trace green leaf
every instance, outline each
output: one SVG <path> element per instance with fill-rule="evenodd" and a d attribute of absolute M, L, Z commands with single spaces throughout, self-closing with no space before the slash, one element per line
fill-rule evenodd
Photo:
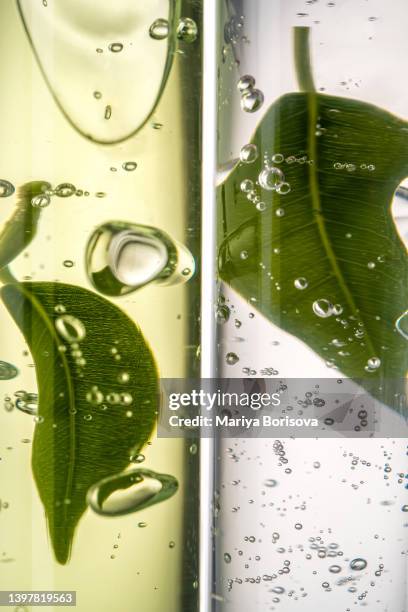
<path fill-rule="evenodd" d="M 408 124 L 379 108 L 359 101 L 316 94 L 316 92 L 287 94 L 273 104 L 261 122 L 252 140 L 258 148 L 259 158 L 251 164 L 239 163 L 218 190 L 220 212 L 219 239 L 219 272 L 221 277 L 270 320 L 303 341 L 324 359 L 353 379 L 364 377 L 371 389 L 373 380 L 379 382 L 375 394 L 389 405 L 399 409 L 399 392 L 403 393 L 407 368 L 407 342 L 394 327 L 397 319 L 408 307 L 408 275 L 406 251 L 396 229 L 391 213 L 391 205 L 396 188 L 408 174 Z M 286 195 L 264 189 L 256 184 L 264 162 L 264 155 L 279 154 L 285 159 L 273 165 L 281 169 L 291 190 Z M 341 314 L 322 318 L 313 313 L 313 303 L 321 298 L 341 307 Z M 267 210 L 259 212 L 241 189 L 241 182 L 250 179 Z M 368 373 L 365 368 L 371 358 L 381 359 L 381 366 Z M 298 278 L 306 278 L 308 287 L 299 291 L 294 284 Z"/>
<path fill-rule="evenodd" d="M 34 181 L 21 186 L 18 191 L 18 196 L 17 205 L 11 217 L 5 224 L 0 234 L 0 270 L 6 266 L 22 252 L 34 238 L 42 208 L 33 206 L 32 199 L 44 193 L 45 190 L 51 187 L 50 184 L 44 181 Z"/>
<path fill-rule="evenodd" d="M 130 453 L 138 453 L 150 436 L 156 420 L 158 397 L 158 376 L 152 355 L 140 331 L 128 317 L 112 303 L 82 288 L 56 283 L 7 284 L 1 291 L 2 298 L 29 345 L 35 362 L 39 392 L 39 408 L 33 443 L 32 467 L 39 493 L 46 512 L 49 530 L 56 558 L 62 565 L 69 559 L 72 540 L 78 522 L 86 507 L 86 495 L 89 488 L 98 481 L 121 471 L 129 464 Z M 75 329 L 75 320 L 86 335 L 80 342 L 67 342 L 61 334 L 61 330 L 72 337 Z M 65 330 L 61 324 L 65 319 Z"/>

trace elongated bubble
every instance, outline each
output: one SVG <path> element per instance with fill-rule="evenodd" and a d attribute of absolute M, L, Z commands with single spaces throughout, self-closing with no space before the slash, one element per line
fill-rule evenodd
<path fill-rule="evenodd" d="M 52 0 L 45 11 L 41 1 L 18 0 L 19 10 L 34 53 L 47 84 L 59 107 L 74 128 L 84 136 L 97 142 L 110 143 L 123 141 L 136 132 L 151 116 L 162 94 L 173 60 L 177 34 L 176 3 L 165 0 L 138 2 L 131 0 L 117 0 L 110 2 Z M 106 112 L 101 112 L 100 102 L 92 95 L 94 91 L 103 92 L 103 98 L 107 101 Z M 182 31 L 183 35 L 191 38 L 191 27 L 187 23 Z M 153 26 L 153 36 L 148 34 L 152 24 L 166 22 L 168 27 Z M 162 37 L 166 31 L 170 34 L 158 44 L 155 38 Z"/>
<path fill-rule="evenodd" d="M 166 500 L 175 494 L 178 488 L 178 483 L 175 477 L 166 474 L 162 474 L 143 468 L 136 468 L 104 479 L 90 488 L 87 495 L 87 503 L 97 514 L 108 516 L 119 516 L 136 512 Z"/>
<path fill-rule="evenodd" d="M 9 363 L 4 361 L 0 361 L 0 380 L 9 380 L 15 378 L 18 374 L 18 369 L 13 365 Z"/>

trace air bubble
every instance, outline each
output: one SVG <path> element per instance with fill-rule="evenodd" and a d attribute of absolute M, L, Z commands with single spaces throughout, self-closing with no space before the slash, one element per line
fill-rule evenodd
<path fill-rule="evenodd" d="M 376 370 L 381 366 L 381 362 L 380 358 L 376 357 L 371 357 L 373 358 L 368 359 L 366 369 L 370 371 Z"/>
<path fill-rule="evenodd" d="M 248 144 L 244 146 L 243 146 L 240 153 L 240 159 L 242 163 L 250 164 L 254 162 L 258 157 L 258 149 L 256 145 L 254 144 Z"/>
<path fill-rule="evenodd" d="M 275 479 L 269 478 L 264 481 L 264 486 L 271 488 L 276 487 L 278 483 L 277 482 Z"/>
<path fill-rule="evenodd" d="M 272 162 L 278 164 L 282 163 L 284 161 L 284 157 L 281 153 L 277 153 L 272 156 Z"/>
<path fill-rule="evenodd" d="M 245 193 L 249 193 L 254 187 L 254 186 L 253 182 L 249 179 L 245 179 L 241 182 L 240 187 L 241 191 Z"/>
<path fill-rule="evenodd" d="M 169 23 L 167 20 L 159 18 L 154 21 L 150 27 L 149 32 L 150 37 L 155 40 L 162 40 L 167 38 L 169 33 Z"/>
<path fill-rule="evenodd" d="M 0 380 L 10 380 L 16 377 L 19 373 L 17 368 L 13 365 L 9 363 L 4 361 L 0 361 Z"/>
<path fill-rule="evenodd" d="M 357 559 L 353 559 L 350 563 L 350 568 L 355 571 L 360 571 L 364 570 L 367 566 L 367 562 L 365 559 L 361 558 L 355 558 Z"/>
<path fill-rule="evenodd" d="M 0 179 L 0 197 L 8 197 L 12 195 L 15 191 L 15 188 L 13 184 L 8 181 L 4 179 Z"/>
<path fill-rule="evenodd" d="M 63 183 L 61 184 L 60 184 L 56 187 L 54 192 L 56 196 L 66 198 L 64 197 L 69 197 L 75 194 L 76 192 L 76 188 L 73 184 L 69 183 Z"/>
<path fill-rule="evenodd" d="M 333 313 L 333 306 L 328 300 L 324 299 L 320 299 L 313 302 L 312 308 L 314 313 L 318 316 L 322 318 L 326 318 L 330 317 Z"/>
<path fill-rule="evenodd" d="M 139 511 L 167 499 L 176 493 L 178 486 L 177 480 L 172 476 L 158 473 L 142 468 L 137 468 L 119 474 L 105 478 L 90 488 L 87 495 L 87 503 L 95 513 L 105 516 L 120 516 Z M 145 527 L 147 523 L 139 523 L 139 527 Z"/>
<path fill-rule="evenodd" d="M 229 320 L 231 312 L 228 306 L 224 305 L 219 305 L 216 311 L 216 317 L 217 323 L 222 324 L 224 324 Z"/>
<path fill-rule="evenodd" d="M 307 288 L 308 286 L 308 282 L 306 278 L 304 277 L 300 277 L 296 279 L 295 278 L 294 284 L 295 288 L 299 290 L 303 290 Z"/>
<path fill-rule="evenodd" d="M 234 365 L 239 361 L 239 357 L 234 353 L 233 352 L 229 352 L 226 356 L 226 363 L 229 365 Z"/>
<path fill-rule="evenodd" d="M 88 242 L 86 259 L 88 276 L 93 284 L 102 294 L 119 296 L 127 294 L 151 282 L 163 285 L 173 285 L 183 283 L 189 280 L 194 273 L 195 267 L 194 259 L 186 247 L 171 239 L 168 235 L 153 227 L 117 222 L 101 225 L 93 234 Z"/>
<path fill-rule="evenodd" d="M 111 52 L 116 53 L 121 52 L 123 49 L 123 44 L 119 42 L 114 42 L 116 43 L 111 43 L 108 48 Z"/>
<path fill-rule="evenodd" d="M 282 171 L 278 168 L 273 167 L 271 168 L 266 168 L 261 171 L 258 178 L 260 186 L 264 189 L 270 191 L 276 190 L 283 182 L 285 177 Z"/>
<path fill-rule="evenodd" d="M 241 98 L 241 106 L 242 110 L 246 112 L 251 113 L 258 111 L 262 106 L 264 101 L 264 96 L 262 92 L 258 89 L 249 89 L 251 90 L 246 90 L 243 94 Z"/>
<path fill-rule="evenodd" d="M 198 34 L 198 30 L 196 22 L 190 18 L 185 17 L 180 19 L 177 28 L 177 38 L 182 41 L 186 43 L 193 43 L 196 39 Z"/>
<path fill-rule="evenodd" d="M 246 92 L 246 91 L 254 88 L 255 84 L 255 79 L 253 76 L 249 75 L 243 75 L 239 80 L 237 84 L 237 89 L 242 93 Z"/>
<path fill-rule="evenodd" d="M 44 208 L 50 205 L 51 200 L 49 196 L 45 194 L 40 194 L 32 198 L 31 203 L 33 207 L 38 208 Z"/>
<path fill-rule="evenodd" d="M 402 337 L 408 340 L 408 310 L 407 310 L 396 320 L 395 324 L 396 330 L 400 333 Z"/>
<path fill-rule="evenodd" d="M 86 334 L 86 330 L 84 324 L 78 319 L 71 315 L 62 315 L 55 320 L 55 325 L 56 329 L 62 338 L 71 344 L 73 343 L 80 342 L 84 339 Z"/>
<path fill-rule="evenodd" d="M 123 163 L 122 168 L 126 171 L 134 171 L 137 167 L 137 163 L 133 161 L 130 161 Z"/>
<path fill-rule="evenodd" d="M 283 182 L 277 187 L 276 191 L 281 195 L 285 195 L 287 194 L 291 191 L 291 187 L 289 183 L 285 182 Z"/>

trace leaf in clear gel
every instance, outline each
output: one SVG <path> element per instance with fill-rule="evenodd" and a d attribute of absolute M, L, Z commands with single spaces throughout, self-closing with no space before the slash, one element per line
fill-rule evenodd
<path fill-rule="evenodd" d="M 406 309 L 408 300 L 408 271 L 406 251 L 395 228 L 391 213 L 393 195 L 399 184 L 408 174 L 408 124 L 377 107 L 354 100 L 310 93 L 288 94 L 275 102 L 262 120 L 252 140 L 258 151 L 258 158 L 252 163 L 239 163 L 219 189 L 220 223 L 219 273 L 222 278 L 274 323 L 301 339 L 328 363 L 351 378 L 365 377 L 371 389 L 373 380 L 378 382 L 375 394 L 389 405 L 400 409 L 401 396 L 404 392 L 407 363 L 406 340 L 396 332 L 395 323 Z M 278 168 L 283 174 L 284 189 L 268 184 L 260 174 L 269 168 Z"/>
<path fill-rule="evenodd" d="M 35 236 L 39 219 L 41 212 L 41 208 L 32 205 L 32 200 L 51 187 L 50 184 L 44 181 L 36 181 L 25 184 L 18 189 L 18 194 L 17 205 L 12 215 L 7 221 L 1 231 L 0 236 L 0 269 L 4 268 L 24 250 Z"/>
<path fill-rule="evenodd" d="M 35 361 L 39 393 L 39 404 L 33 443 L 32 467 L 39 493 L 46 513 L 51 540 L 57 560 L 64 565 L 69 558 L 72 540 L 78 522 L 86 507 L 86 495 L 89 488 L 98 481 L 121 472 L 128 465 L 130 452 L 139 452 L 150 436 L 156 420 L 158 400 L 158 375 L 151 353 L 140 331 L 128 317 L 114 305 L 95 294 L 81 288 L 58 283 L 25 283 L 5 285 L 1 291 L 3 301 L 26 339 Z"/>

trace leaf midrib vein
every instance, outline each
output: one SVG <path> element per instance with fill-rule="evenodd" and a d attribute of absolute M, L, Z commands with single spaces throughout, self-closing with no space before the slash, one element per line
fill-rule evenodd
<path fill-rule="evenodd" d="M 76 422 L 74 408 L 75 410 L 75 395 L 71 377 L 70 369 L 66 358 L 63 352 L 57 352 L 63 365 L 68 393 L 69 435 L 69 458 L 68 473 L 65 491 L 65 499 L 70 498 L 70 494 L 73 488 L 73 479 L 75 468 L 76 446 Z M 41 303 L 24 285 L 20 285 L 21 291 L 29 301 L 31 301 L 39 316 L 43 321 L 57 347 L 59 338 Z M 63 502 L 64 521 L 67 517 L 67 505 Z"/>
<path fill-rule="evenodd" d="M 313 91 L 306 92 L 308 108 L 308 142 L 309 158 L 315 160 L 315 164 L 309 166 L 309 182 L 312 210 L 316 213 L 314 216 L 322 243 L 328 260 L 342 292 L 344 294 L 347 303 L 353 314 L 358 314 L 359 310 L 356 305 L 339 266 L 327 230 L 323 214 L 317 172 L 318 174 L 318 159 L 316 131 L 317 117 L 317 94 Z M 370 339 L 368 338 L 369 348 L 375 356 L 375 351 Z"/>

